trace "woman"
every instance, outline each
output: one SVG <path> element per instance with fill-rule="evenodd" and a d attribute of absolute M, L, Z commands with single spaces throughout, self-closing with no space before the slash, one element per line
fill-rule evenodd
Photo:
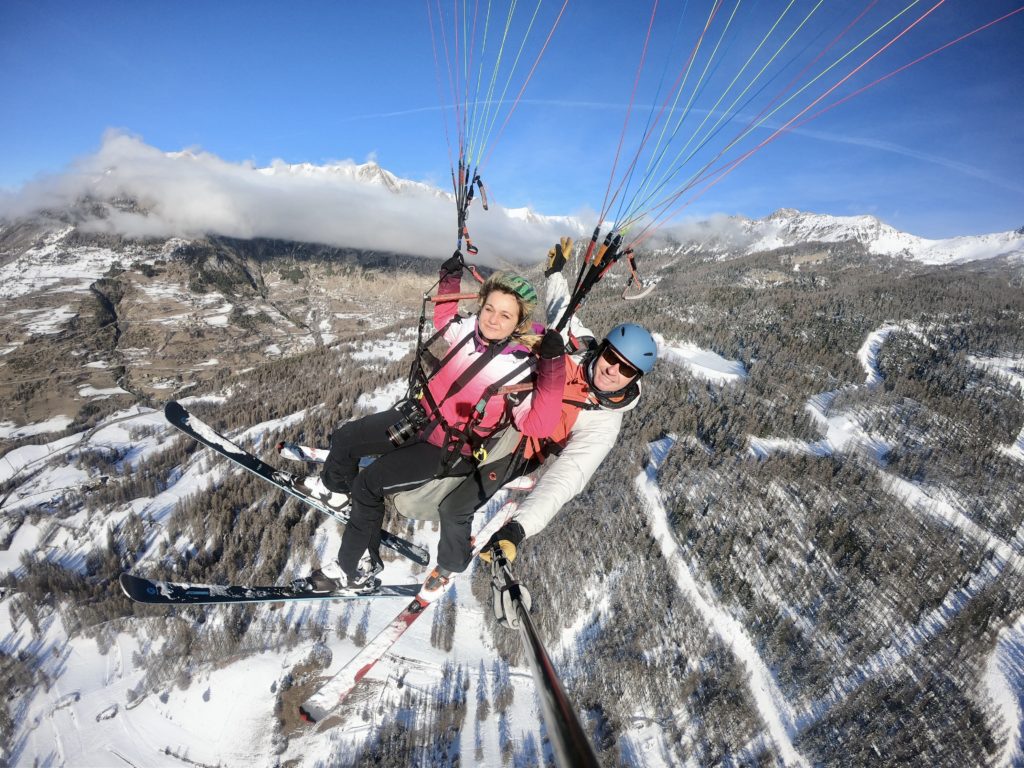
<path fill-rule="evenodd" d="M 563 343 L 559 333 L 549 330 L 539 342 L 529 316 L 537 301 L 536 291 L 522 276 L 498 274 L 487 280 L 480 290 L 478 314 L 467 317 L 457 316 L 457 302 L 438 303 L 434 312 L 434 326 L 449 346 L 438 367 L 420 390 L 420 396 L 389 410 L 342 425 L 332 436 L 330 452 L 321 476 L 297 479 L 299 490 L 338 508 L 351 501 L 350 519 L 345 529 L 337 562 L 326 563 L 305 580 L 312 591 L 370 592 L 378 586 L 374 576 L 384 568 L 379 552 L 385 495 L 415 488 L 440 475 L 457 476 L 472 474 L 476 465 L 473 456 L 490 435 L 511 421 L 521 433 L 543 439 L 558 425 L 564 381 Z M 464 261 L 458 251 L 442 265 L 439 295 L 458 293 Z M 534 391 L 506 417 L 506 400 L 496 389 L 528 379 L 536 372 Z M 375 455 L 380 457 L 359 473 L 359 458 Z M 369 562 L 359 568 L 364 551 L 369 553 Z"/>

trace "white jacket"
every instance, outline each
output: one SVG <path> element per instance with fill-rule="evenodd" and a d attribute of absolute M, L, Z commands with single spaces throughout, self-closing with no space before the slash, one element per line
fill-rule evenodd
<path fill-rule="evenodd" d="M 543 529 L 562 507 L 583 490 L 617 440 L 624 412 L 633 409 L 639 400 L 639 396 L 619 409 L 598 408 L 581 410 L 569 434 L 568 439 L 562 451 L 544 462 L 544 471 L 534 489 L 524 501 L 520 503 L 513 517 L 522 527 L 527 538 Z M 546 311 L 548 326 L 555 326 L 569 300 L 569 289 L 564 277 L 559 272 L 548 277 L 546 284 Z M 574 315 L 568 327 L 577 338 L 594 336 Z M 580 353 L 573 358 L 579 363 L 584 354 Z"/>

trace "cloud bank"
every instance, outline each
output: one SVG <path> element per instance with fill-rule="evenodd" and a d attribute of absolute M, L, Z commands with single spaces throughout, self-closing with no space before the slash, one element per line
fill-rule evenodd
<path fill-rule="evenodd" d="M 274 238 L 438 258 L 448 256 L 455 245 L 456 220 L 453 199 L 426 185 L 396 179 L 374 166 L 345 161 L 327 166 L 291 165 L 276 160 L 269 168 L 257 168 L 249 163 L 231 163 L 204 151 L 165 152 L 125 133 L 107 132 L 97 153 L 78 159 L 62 173 L 30 182 L 15 192 L 0 193 L 0 218 L 13 219 L 34 215 L 42 210 L 63 210 L 86 198 L 104 201 L 125 197 L 138 202 L 141 212 L 110 210 L 106 217 L 94 217 L 80 225 L 83 229 L 116 233 L 130 238 L 226 236 L 240 238 Z M 475 202 L 470 217 L 470 231 L 481 252 L 476 263 L 536 263 L 559 236 L 578 233 L 576 222 L 508 212 L 496 205 L 485 212 Z"/>

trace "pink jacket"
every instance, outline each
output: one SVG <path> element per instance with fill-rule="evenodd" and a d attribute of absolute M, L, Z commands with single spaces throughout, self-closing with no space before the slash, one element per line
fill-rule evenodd
<path fill-rule="evenodd" d="M 511 342 L 464 386 L 440 404 L 441 415 L 447 424 L 454 427 L 465 426 L 487 387 L 526 363 L 530 363 L 505 384 L 513 384 L 529 380 L 536 370 L 537 377 L 533 390 L 511 413 L 517 429 L 525 435 L 540 438 L 550 435 L 559 424 L 565 373 L 564 358 L 541 359 L 525 346 Z M 478 335 L 476 317 L 456 318 L 443 334 L 451 348 L 471 333 L 476 338 L 465 343 L 430 380 L 428 387 L 435 401 L 440 401 L 460 375 L 487 350 L 487 343 Z M 504 395 L 493 395 L 487 402 L 483 416 L 473 429 L 476 434 L 485 436 L 491 433 L 501 418 L 505 408 Z M 434 311 L 434 325 L 439 331 L 457 314 L 457 301 L 436 304 Z M 460 285 L 460 276 L 445 275 L 440 282 L 439 294 L 458 293 Z M 444 431 L 436 426 L 428 435 L 428 442 L 441 447 L 445 442 Z M 429 404 L 424 402 L 428 415 L 432 415 Z M 470 446 L 463 446 L 463 453 L 470 453 Z"/>

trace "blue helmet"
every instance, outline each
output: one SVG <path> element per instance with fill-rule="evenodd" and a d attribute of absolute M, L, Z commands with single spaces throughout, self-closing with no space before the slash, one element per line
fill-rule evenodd
<path fill-rule="evenodd" d="M 609 332 L 605 340 L 621 357 L 627 361 L 643 374 L 650 372 L 654 365 L 657 358 L 657 346 L 652 336 L 646 329 L 639 325 L 631 323 L 619 324 Z"/>

